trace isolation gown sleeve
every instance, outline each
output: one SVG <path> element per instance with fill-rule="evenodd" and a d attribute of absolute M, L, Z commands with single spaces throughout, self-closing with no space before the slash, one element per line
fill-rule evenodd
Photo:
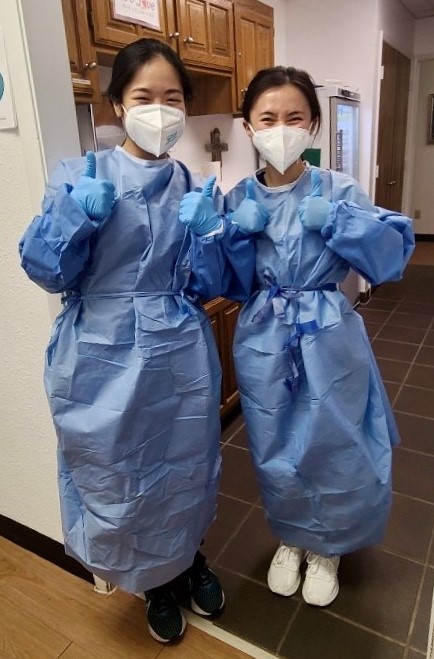
<path fill-rule="evenodd" d="M 327 246 L 349 263 L 351 267 L 373 285 L 388 281 L 400 280 L 406 265 L 415 247 L 415 242 L 411 219 L 399 213 L 374 206 L 369 198 L 354 181 L 348 179 L 351 183 L 340 190 L 341 198 L 332 203 L 327 219 L 321 230 Z M 336 188 L 332 191 L 335 198 L 340 193 Z"/>
<path fill-rule="evenodd" d="M 254 237 L 243 234 L 238 228 L 222 215 L 223 226 L 221 231 L 207 236 L 198 236 L 192 232 L 192 240 L 190 256 L 192 272 L 188 286 L 207 300 L 220 296 L 239 301 L 245 301 L 251 293 L 255 270 L 255 250 Z"/>
<path fill-rule="evenodd" d="M 65 165 L 61 161 L 55 170 L 46 190 L 43 202 L 41 215 L 36 216 L 24 234 L 19 244 L 19 250 L 22 266 L 31 280 L 50 293 L 57 293 L 74 288 L 84 273 L 90 250 L 91 239 L 102 222 L 90 220 L 79 204 L 70 197 L 72 185 L 67 182 L 69 178 Z"/>

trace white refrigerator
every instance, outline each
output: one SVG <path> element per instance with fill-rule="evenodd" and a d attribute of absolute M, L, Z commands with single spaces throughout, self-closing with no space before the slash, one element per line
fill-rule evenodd
<path fill-rule="evenodd" d="M 322 114 L 322 128 L 315 141 L 315 145 L 320 151 L 317 157 L 321 167 L 327 168 L 347 174 L 358 180 L 359 172 L 359 133 L 360 111 L 360 95 L 357 91 L 336 85 L 317 86 L 317 93 L 320 103 Z M 359 276 L 354 271 L 350 270 L 349 274 L 340 287 L 354 305 L 359 299 Z"/>

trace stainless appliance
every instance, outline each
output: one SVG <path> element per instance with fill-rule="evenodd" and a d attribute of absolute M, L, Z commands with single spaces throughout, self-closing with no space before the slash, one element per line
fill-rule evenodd
<path fill-rule="evenodd" d="M 359 172 L 359 140 L 360 94 L 355 90 L 337 85 L 326 85 L 317 88 L 317 94 L 320 102 L 322 114 L 322 129 L 315 141 L 315 146 L 320 150 L 319 159 L 321 167 L 327 168 L 347 174 L 358 180 Z M 353 305 L 359 300 L 360 278 L 354 271 L 350 270 L 349 274 L 339 288 L 346 294 Z"/>

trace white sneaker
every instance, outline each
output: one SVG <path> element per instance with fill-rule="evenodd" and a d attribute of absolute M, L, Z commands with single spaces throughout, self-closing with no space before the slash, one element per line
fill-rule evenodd
<path fill-rule="evenodd" d="M 306 603 L 317 606 L 327 606 L 337 597 L 339 590 L 339 585 L 337 573 L 340 557 L 336 556 L 325 557 L 309 552 L 307 556 L 308 567 L 306 571 L 305 579 L 302 591 L 303 597 Z"/>
<path fill-rule="evenodd" d="M 300 575 L 300 565 L 306 552 L 302 549 L 297 547 L 288 546 L 282 543 L 278 548 L 271 562 L 267 577 L 268 585 L 272 592 L 285 596 L 289 596 L 295 593 L 299 586 L 301 578 Z"/>

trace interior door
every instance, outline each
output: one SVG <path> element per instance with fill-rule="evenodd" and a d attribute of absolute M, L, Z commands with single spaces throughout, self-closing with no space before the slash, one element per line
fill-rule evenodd
<path fill-rule="evenodd" d="M 376 186 L 375 203 L 379 206 L 400 212 L 402 208 L 402 201 L 407 123 L 407 117 L 411 61 L 406 57 L 383 41 L 382 64 L 384 73 L 381 85 L 378 134 L 377 162 L 378 172 Z"/>

